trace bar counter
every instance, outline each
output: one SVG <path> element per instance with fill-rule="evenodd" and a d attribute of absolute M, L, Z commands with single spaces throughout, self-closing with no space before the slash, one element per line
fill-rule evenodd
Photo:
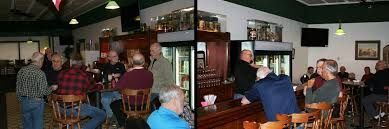
<path fill-rule="evenodd" d="M 246 105 L 241 106 L 240 100 L 230 100 L 218 103 L 213 105 L 202 107 L 196 109 L 197 117 L 197 129 L 243 129 L 243 121 L 254 121 L 264 123 L 267 121 L 265 115 L 261 102 L 256 102 Z M 295 93 L 300 109 L 304 109 L 304 103 L 303 86 L 297 86 Z"/>

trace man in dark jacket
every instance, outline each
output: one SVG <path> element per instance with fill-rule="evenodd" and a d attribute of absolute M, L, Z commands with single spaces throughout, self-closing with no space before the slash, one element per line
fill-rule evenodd
<path fill-rule="evenodd" d="M 383 61 L 378 61 L 376 64 L 376 71 L 377 71 L 373 76 L 373 77 L 365 82 L 372 90 L 372 94 L 369 95 L 364 98 L 363 97 L 362 103 L 367 112 L 369 116 L 370 117 L 374 117 L 374 119 L 379 119 L 377 118 L 382 117 L 386 114 L 384 113 L 379 114 L 379 112 L 374 108 L 374 104 L 378 101 L 387 101 L 387 95 L 388 91 L 384 89 L 385 86 L 389 86 L 389 78 L 388 80 L 389 74 L 389 69 L 387 69 L 387 64 Z"/>
<path fill-rule="evenodd" d="M 234 99 L 238 99 L 242 98 L 246 91 L 247 91 L 254 85 L 256 78 L 256 74 L 255 76 L 258 66 L 257 66 L 252 62 L 253 58 L 253 55 L 251 51 L 249 50 L 243 50 L 240 55 L 240 60 L 237 62 L 236 67 L 234 73 L 235 77 L 236 81 L 235 79 L 236 86 L 234 90 L 235 90 Z"/>
<path fill-rule="evenodd" d="M 248 91 L 241 101 L 242 104 L 248 104 L 257 100 L 261 101 L 264 108 L 267 120 L 272 121 L 276 120 L 275 116 L 277 113 L 282 114 L 289 114 L 296 113 L 300 112 L 296 99 L 295 95 L 290 79 L 287 75 L 282 74 L 278 76 L 272 72 L 266 67 L 262 67 L 257 71 L 257 76 L 260 80 L 256 82 L 252 88 Z"/>

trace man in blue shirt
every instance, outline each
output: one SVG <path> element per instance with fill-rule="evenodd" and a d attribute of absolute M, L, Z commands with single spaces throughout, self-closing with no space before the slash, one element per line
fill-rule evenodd
<path fill-rule="evenodd" d="M 184 120 L 179 117 L 179 113 L 180 114 L 183 112 L 184 104 L 184 94 L 182 90 L 177 86 L 171 85 L 169 86 L 161 87 L 159 95 L 159 100 L 161 103 L 161 107 L 153 112 L 151 114 L 148 118 L 147 121 L 151 129 L 188 129 L 190 128 L 188 123 Z"/>
<path fill-rule="evenodd" d="M 288 114 L 297 113 L 301 111 L 298 107 L 294 91 L 290 80 L 288 76 L 282 74 L 278 76 L 273 73 L 269 68 L 265 67 L 258 68 L 257 76 L 259 80 L 254 85 L 247 93 L 246 91 L 245 97 L 242 98 L 241 102 L 244 106 L 244 104 L 248 104 L 257 100 L 261 101 L 268 121 L 276 121 L 275 115 L 278 113 L 281 114 Z"/>

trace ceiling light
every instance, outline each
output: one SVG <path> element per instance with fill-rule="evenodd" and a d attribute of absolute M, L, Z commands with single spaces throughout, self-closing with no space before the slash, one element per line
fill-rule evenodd
<path fill-rule="evenodd" d="M 26 42 L 28 44 L 32 44 L 33 42 L 34 41 L 30 38 L 32 37 L 29 37 Z"/>
<path fill-rule="evenodd" d="M 75 25 L 73 24 L 78 24 L 79 22 L 74 18 L 72 18 L 69 23 L 70 24 Z"/>
<path fill-rule="evenodd" d="M 119 6 L 114 0 L 110 0 L 106 6 L 105 9 L 112 9 L 110 10 L 121 8 Z"/>
<path fill-rule="evenodd" d="M 335 33 L 335 34 L 340 36 L 346 34 L 342 28 L 341 27 L 341 23 L 339 23 L 339 26 Z"/>
<path fill-rule="evenodd" d="M 187 8 L 180 10 L 182 11 L 186 11 L 186 12 L 194 10 L 194 7 L 189 7 L 191 8 Z"/>

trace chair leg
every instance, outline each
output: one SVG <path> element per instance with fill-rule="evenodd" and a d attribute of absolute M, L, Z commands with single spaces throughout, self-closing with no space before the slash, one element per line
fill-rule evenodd
<path fill-rule="evenodd" d="M 380 115 L 381 113 L 382 107 L 383 106 L 379 105 L 379 112 L 378 117 L 379 115 L 378 119 L 378 123 L 377 126 L 380 126 L 381 119 Z"/>
<path fill-rule="evenodd" d="M 77 123 L 78 127 L 78 129 L 81 129 L 80 123 L 81 122 Z"/>

